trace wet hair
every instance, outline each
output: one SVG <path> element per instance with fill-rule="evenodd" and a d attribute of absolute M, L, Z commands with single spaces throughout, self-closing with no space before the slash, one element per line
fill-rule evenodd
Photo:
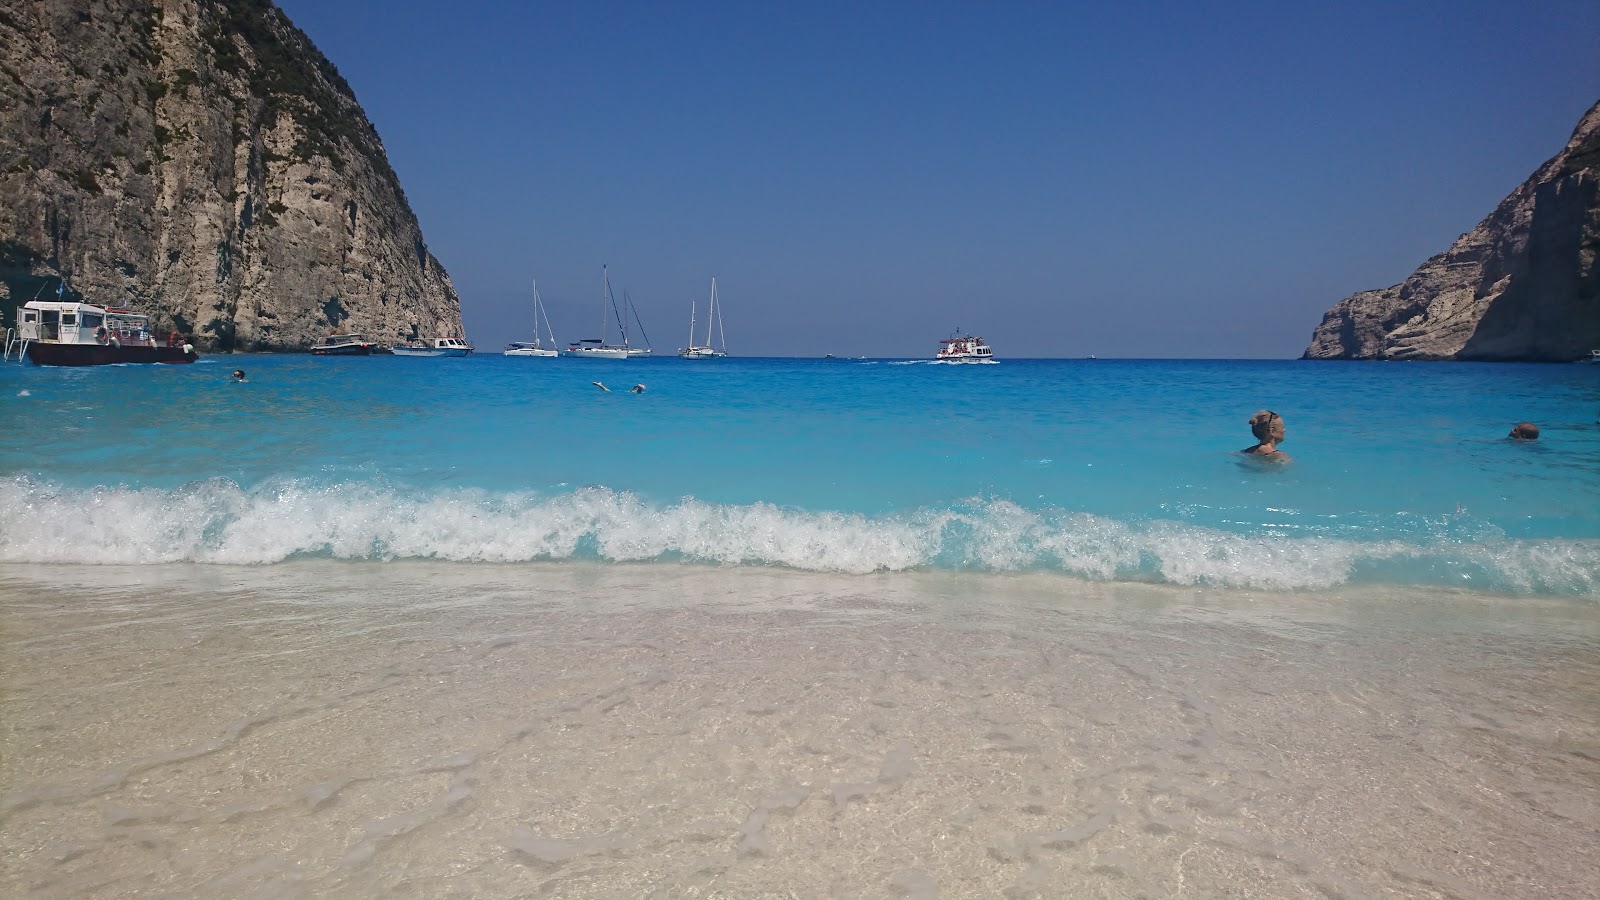
<path fill-rule="evenodd" d="M 1529 422 L 1519 422 L 1512 429 L 1510 436 L 1519 440 L 1537 440 L 1540 432 L 1538 426 Z"/>
<path fill-rule="evenodd" d="M 1261 410 L 1252 415 L 1247 422 L 1251 427 L 1253 435 L 1261 442 L 1275 442 L 1283 440 L 1282 434 L 1274 436 L 1274 424 L 1276 424 L 1279 430 L 1283 430 L 1283 418 L 1278 414 L 1269 410 Z"/>

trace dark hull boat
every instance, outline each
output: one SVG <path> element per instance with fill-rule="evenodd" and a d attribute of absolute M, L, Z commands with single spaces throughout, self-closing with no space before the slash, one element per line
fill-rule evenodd
<path fill-rule="evenodd" d="M 34 343 L 28 343 L 26 353 L 28 359 L 38 366 L 85 366 L 127 363 L 153 363 L 172 364 L 193 363 L 197 358 L 197 353 L 184 347 L 148 346 L 116 346 Z"/>

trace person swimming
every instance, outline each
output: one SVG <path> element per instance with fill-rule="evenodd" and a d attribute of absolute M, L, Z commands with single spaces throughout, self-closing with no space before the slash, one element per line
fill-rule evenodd
<path fill-rule="evenodd" d="M 601 382 L 599 381 L 593 381 L 592 384 L 597 387 L 603 392 L 610 392 L 610 389 Z"/>
<path fill-rule="evenodd" d="M 630 393 L 641 394 L 645 392 L 646 386 L 641 383 L 634 385 L 630 390 Z"/>
<path fill-rule="evenodd" d="M 1277 445 L 1287 438 L 1283 417 L 1269 410 L 1261 410 L 1250 417 L 1248 423 L 1258 443 L 1240 452 L 1260 457 L 1264 460 L 1279 462 L 1289 462 L 1291 457 L 1277 449 Z"/>
<path fill-rule="evenodd" d="M 1520 422 L 1513 426 L 1508 436 L 1510 439 L 1520 441 L 1536 441 L 1539 437 L 1540 431 L 1537 425 L 1526 421 Z"/>
<path fill-rule="evenodd" d="M 246 383 L 245 371 L 241 369 L 237 369 L 232 372 L 230 377 L 237 383 Z"/>

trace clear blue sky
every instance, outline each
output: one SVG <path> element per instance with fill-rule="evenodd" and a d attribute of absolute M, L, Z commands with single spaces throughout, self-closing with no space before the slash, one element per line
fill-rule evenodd
<path fill-rule="evenodd" d="M 430 243 L 459 288 L 468 335 L 484 351 L 527 336 L 529 282 L 536 274 L 560 341 L 596 335 L 600 263 L 633 295 L 658 354 L 683 344 L 691 298 L 702 302 L 716 274 L 732 352 L 741 355 L 927 356 L 954 326 L 987 336 L 999 356 L 1297 357 L 1327 307 L 1354 291 L 1393 284 L 1468 229 L 1565 142 L 1580 115 L 1600 97 L 1600 4 L 1593 1 L 1302 4 L 1068 3 L 521 3 L 480 0 L 280 0 L 281 6 L 343 72 L 378 129 Z"/>

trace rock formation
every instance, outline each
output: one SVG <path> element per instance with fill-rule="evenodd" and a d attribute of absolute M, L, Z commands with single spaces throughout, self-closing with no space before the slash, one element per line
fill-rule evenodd
<path fill-rule="evenodd" d="M 448 276 L 429 250 L 377 134 L 336 69 L 270 0 L 0 0 L 0 281 L 0 316 L 11 326 L 16 304 L 60 282 L 90 302 L 129 306 L 153 316 L 156 329 L 184 331 L 203 350 L 297 350 L 333 331 L 359 332 L 381 341 L 461 333 L 459 300 Z"/>
<path fill-rule="evenodd" d="M 1565 148 L 1535 172 L 1472 231 L 1462 235 L 1446 253 L 1431 258 L 1399 285 L 1355 294 L 1337 304 L 1316 328 L 1304 359 L 1374 359 L 1567 361 L 1585 357 L 1600 346 L 1600 149 L 1600 104 L 1594 105 L 1581 120 Z"/>

